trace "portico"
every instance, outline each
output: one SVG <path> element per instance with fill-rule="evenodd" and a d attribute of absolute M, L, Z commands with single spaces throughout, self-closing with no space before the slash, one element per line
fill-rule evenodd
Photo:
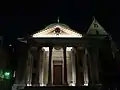
<path fill-rule="evenodd" d="M 88 79 L 88 70 L 87 61 L 84 61 L 85 58 L 86 60 L 86 53 L 84 52 L 85 48 L 83 47 L 78 47 L 80 46 L 75 47 L 65 46 L 54 46 L 53 44 L 53 47 L 49 46 L 50 47 L 42 47 L 39 52 L 40 54 L 38 59 L 37 62 L 41 62 L 36 72 L 39 72 L 39 79 L 36 79 L 40 81 L 38 83 L 34 81 L 33 85 L 40 84 L 41 86 L 44 85 L 53 85 L 51 86 L 60 85 L 67 85 L 71 86 L 82 85 L 88 85 L 89 80 Z M 32 80 L 27 79 L 28 83 L 31 85 Z M 33 73 L 29 72 L 27 76 L 31 76 L 31 78 L 32 78 L 31 74 Z M 79 53 L 80 51 L 82 56 L 83 54 L 83 57 L 80 57 Z M 37 52 L 37 48 L 36 51 L 35 48 L 32 48 L 32 49 Z M 80 66 L 80 63 L 84 64 Z M 80 62 L 78 61 L 81 60 Z M 85 69 L 87 70 L 82 70 Z M 81 79 L 80 77 L 81 74 Z M 30 54 L 32 55 L 34 54 Z M 31 56 L 33 57 L 35 56 Z M 34 63 L 30 63 L 32 64 Z M 29 65 L 31 66 L 33 65 Z M 42 53 L 44 54 L 41 54 Z M 29 62 L 29 59 L 28 60 Z"/>
<path fill-rule="evenodd" d="M 54 24 L 56 25 L 46 27 L 45 30 L 41 30 L 41 31 L 32 35 L 32 37 L 29 37 L 28 40 L 28 44 L 31 45 L 30 48 L 36 48 L 36 52 L 38 47 L 40 47 L 41 50 L 40 51 L 44 52 L 44 54 L 45 56 L 40 60 L 43 61 L 42 68 L 41 72 L 38 68 L 37 70 L 39 70 L 39 74 L 44 73 L 41 75 L 39 75 L 40 81 L 38 78 L 40 86 L 41 85 L 67 85 L 71 86 L 80 85 L 88 85 L 89 80 L 88 79 L 88 72 L 87 61 L 85 61 L 82 59 L 85 59 L 86 55 L 85 57 L 85 49 L 87 49 L 86 42 L 82 37 L 82 34 L 80 34 L 69 28 L 69 27 L 62 24 Z M 83 65 L 83 61 L 84 61 L 84 65 L 84 67 L 79 65 L 79 58 L 80 60 L 80 61 Z M 78 51 L 79 51 L 82 53 L 82 57 L 78 57 L 79 55 Z M 31 82 L 30 80 L 26 80 L 29 81 L 29 82 L 28 86 Z M 37 62 L 40 61 L 39 57 Z M 38 56 L 41 57 L 41 55 Z M 83 70 L 84 69 L 85 69 L 87 70 Z M 39 64 L 38 66 L 40 66 Z M 85 71 L 85 73 L 83 72 Z M 32 73 L 28 73 L 30 74 Z M 31 75 L 27 75 L 29 76 Z M 34 84 L 36 84 L 35 82 Z M 80 78 L 82 79 L 79 79 Z"/>

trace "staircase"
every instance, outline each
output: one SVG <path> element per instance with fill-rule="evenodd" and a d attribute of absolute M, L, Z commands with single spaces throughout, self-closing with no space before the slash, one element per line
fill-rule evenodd
<path fill-rule="evenodd" d="M 38 86 L 32 87 L 34 86 L 28 86 L 30 87 L 26 87 L 23 89 L 19 89 L 22 90 L 49 90 L 47 89 L 52 90 L 70 90 L 68 89 L 75 90 L 73 89 L 79 90 L 77 89 L 82 90 L 102 90 L 102 88 L 94 87 L 89 87 L 83 86 L 79 87 L 67 86 L 49 86 L 45 87 L 47 86 L 43 87 Z"/>

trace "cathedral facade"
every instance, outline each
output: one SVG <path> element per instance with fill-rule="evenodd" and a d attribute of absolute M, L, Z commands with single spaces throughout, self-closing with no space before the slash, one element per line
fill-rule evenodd
<path fill-rule="evenodd" d="M 102 60 L 111 60 L 114 58 L 114 54 L 116 50 L 116 48 L 112 49 L 114 42 L 108 42 L 111 40 L 111 36 L 107 33 L 103 27 L 99 24 L 95 18 L 94 19 L 88 30 L 85 35 L 82 34 L 77 32 L 66 25 L 61 23 L 55 23 L 48 26 L 44 29 L 37 32 L 31 35 L 26 38 L 18 38 L 19 41 L 22 42 L 18 50 L 21 54 L 21 56 L 19 56 L 18 65 L 16 72 L 16 74 L 15 81 L 13 85 L 13 89 L 15 89 L 15 87 L 21 86 L 74 86 L 81 86 L 98 85 L 102 85 L 104 78 L 103 72 L 106 72 L 102 69 L 103 67 Z M 109 54 L 107 57 L 107 54 L 109 50 Z"/>

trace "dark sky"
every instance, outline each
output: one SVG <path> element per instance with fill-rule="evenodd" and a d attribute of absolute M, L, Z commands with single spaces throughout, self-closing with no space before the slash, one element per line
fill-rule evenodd
<path fill-rule="evenodd" d="M 15 42 L 14 41 L 14 39 L 19 36 L 23 36 L 29 33 L 33 33 L 33 32 L 43 28 L 48 25 L 56 22 L 59 15 L 60 19 L 60 22 L 66 24 L 73 29 L 78 31 L 79 32 L 86 32 L 92 22 L 92 17 L 95 16 L 98 21 L 106 30 L 108 32 L 112 35 L 113 39 L 119 43 L 119 32 L 120 34 L 119 27 L 120 18 L 119 13 L 119 3 L 118 3 L 114 0 L 105 0 L 100 2 L 96 0 L 98 2 L 95 2 L 91 0 L 83 0 L 73 1 L 75 2 L 68 0 L 61 1 L 63 0 L 57 1 L 59 0 L 54 1 L 50 0 L 40 0 L 40 2 L 36 3 L 30 2 L 26 2 L 25 4 L 22 2 L 13 2 L 1 3 L 0 20 L 0 34 L 5 36 L 5 39 L 9 41 L 9 43 Z"/>

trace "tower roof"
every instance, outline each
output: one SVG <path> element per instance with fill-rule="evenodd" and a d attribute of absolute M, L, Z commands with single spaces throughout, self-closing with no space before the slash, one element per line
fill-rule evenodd
<path fill-rule="evenodd" d="M 98 22 L 95 18 L 96 17 L 93 17 L 93 21 L 89 28 L 87 32 L 87 35 L 99 35 L 97 34 L 102 35 L 108 35 L 108 34 L 105 30 Z"/>

